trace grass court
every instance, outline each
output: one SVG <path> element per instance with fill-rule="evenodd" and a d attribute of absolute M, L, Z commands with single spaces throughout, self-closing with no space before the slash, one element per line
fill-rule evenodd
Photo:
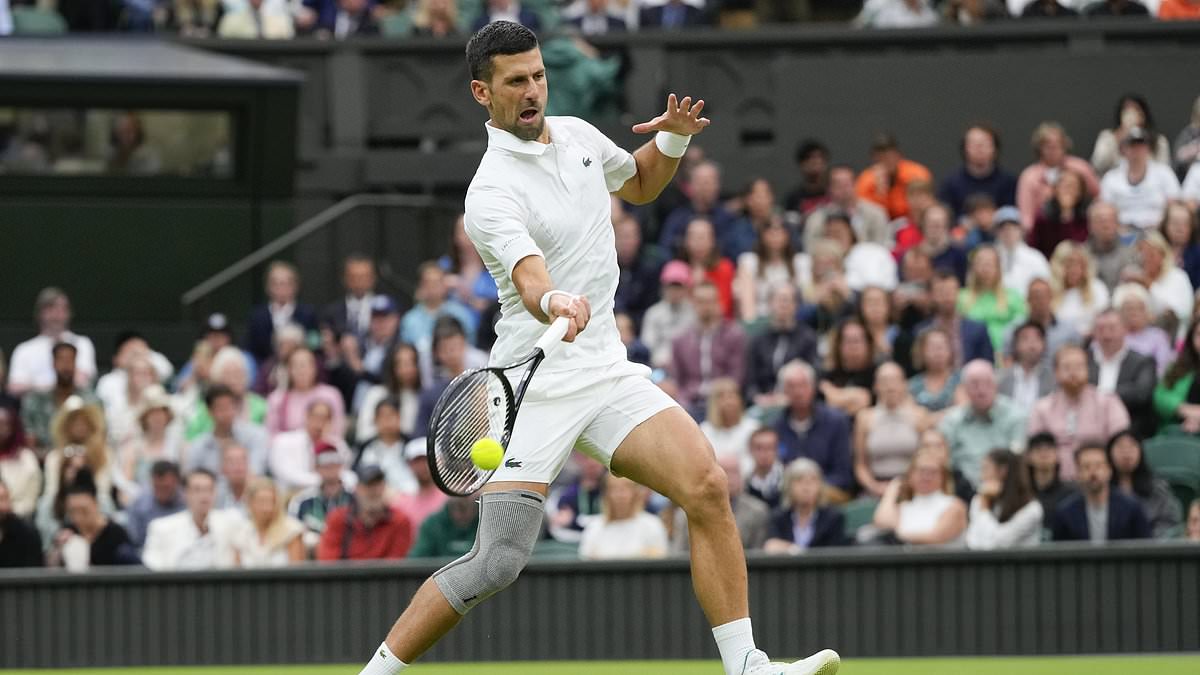
<path fill-rule="evenodd" d="M 1192 656 L 1073 657 L 1030 658 L 908 659 L 856 659 L 844 662 L 838 675 L 1195 675 L 1200 672 L 1200 655 Z M 570 662 L 479 663 L 465 664 L 429 664 L 408 670 L 415 675 L 477 675 L 482 674 L 513 675 L 721 675 L 720 663 L 715 661 Z M 8 675 L 356 675 L 361 665 L 339 666 L 254 666 L 103 669 L 38 670 L 3 670 Z"/>

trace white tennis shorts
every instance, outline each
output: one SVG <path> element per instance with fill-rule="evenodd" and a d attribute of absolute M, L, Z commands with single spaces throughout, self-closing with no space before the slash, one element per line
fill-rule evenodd
<path fill-rule="evenodd" d="M 535 373 L 517 415 L 512 435 L 506 449 L 503 463 L 489 481 L 552 483 L 575 448 L 609 467 L 614 451 L 635 427 L 656 414 L 678 404 L 649 379 L 650 369 L 627 361 L 610 366 L 557 373 Z M 520 377 L 513 376 L 514 386 Z"/>

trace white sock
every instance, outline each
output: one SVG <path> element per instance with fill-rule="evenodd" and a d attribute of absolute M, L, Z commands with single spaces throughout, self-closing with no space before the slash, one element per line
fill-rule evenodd
<path fill-rule="evenodd" d="M 726 675 L 742 675 L 747 663 L 749 655 L 756 650 L 752 632 L 751 619 L 747 617 L 730 622 L 713 628 L 712 631 L 721 655 Z"/>
<path fill-rule="evenodd" d="M 360 671 L 359 675 L 396 675 L 408 667 L 408 665 L 395 656 L 385 642 L 382 643 L 366 666 Z"/>

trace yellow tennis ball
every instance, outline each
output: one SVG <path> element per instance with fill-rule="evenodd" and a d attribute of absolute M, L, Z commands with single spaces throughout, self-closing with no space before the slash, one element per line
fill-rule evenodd
<path fill-rule="evenodd" d="M 504 450 L 501 444 L 493 438 L 487 437 L 482 437 L 471 446 L 470 455 L 473 463 L 480 469 L 489 471 L 498 468 L 501 462 L 503 456 Z"/>

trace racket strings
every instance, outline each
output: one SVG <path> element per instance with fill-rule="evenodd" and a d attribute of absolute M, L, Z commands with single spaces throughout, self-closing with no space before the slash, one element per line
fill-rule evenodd
<path fill-rule="evenodd" d="M 489 371 L 478 371 L 467 375 L 465 379 L 456 383 L 430 426 L 437 473 L 447 489 L 462 494 L 470 494 L 483 485 L 493 472 L 477 468 L 470 458 L 471 447 L 480 439 L 487 437 L 503 442 L 509 415 L 509 399 L 499 374 Z"/>

